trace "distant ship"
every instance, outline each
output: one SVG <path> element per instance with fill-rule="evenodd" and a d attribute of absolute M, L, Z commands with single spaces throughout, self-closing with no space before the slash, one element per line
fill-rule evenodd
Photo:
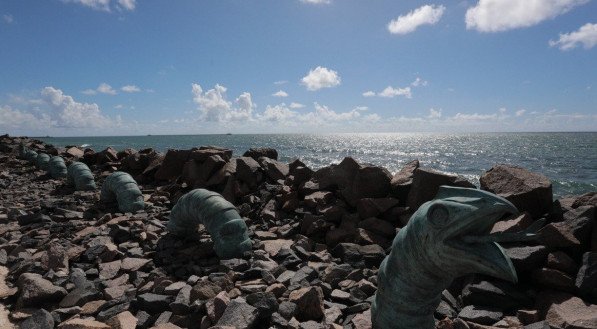
<path fill-rule="evenodd" d="M 232 133 L 226 133 L 226 135 L 232 135 Z"/>

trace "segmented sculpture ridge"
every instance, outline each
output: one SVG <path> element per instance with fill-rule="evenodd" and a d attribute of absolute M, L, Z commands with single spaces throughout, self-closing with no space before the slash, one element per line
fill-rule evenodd
<path fill-rule="evenodd" d="M 37 152 L 36 152 L 32 150 L 28 149 L 24 151 L 24 155 L 23 158 L 31 164 L 35 164 L 36 163 L 37 155 L 38 155 Z"/>
<path fill-rule="evenodd" d="M 196 233 L 199 224 L 203 224 L 211 236 L 214 244 L 214 251 L 219 257 L 225 259 L 241 257 L 245 251 L 251 250 L 252 243 L 248 235 L 248 229 L 244 221 L 237 211 L 235 206 L 224 198 L 218 193 L 203 189 L 195 189 L 186 194 L 181 197 L 173 208 L 170 215 L 170 219 L 167 225 L 167 229 L 174 234 L 179 235 L 191 235 Z"/>
<path fill-rule="evenodd" d="M 50 156 L 47 154 L 43 153 L 39 153 L 36 158 L 36 167 L 41 170 L 45 170 L 47 171 L 49 166 Z"/>
<path fill-rule="evenodd" d="M 59 156 L 52 156 L 49 161 L 48 167 L 48 171 L 50 174 L 52 178 L 57 179 L 66 178 L 67 174 L 67 168 L 65 162 L 63 158 Z"/>
<path fill-rule="evenodd" d="M 74 185 L 76 190 L 95 190 L 96 186 L 93 175 L 91 171 L 87 165 L 81 162 L 74 162 L 68 166 L 67 173 L 67 180 L 70 185 Z"/>
<path fill-rule="evenodd" d="M 144 201 L 143 196 L 136 182 L 128 173 L 117 171 L 106 178 L 103 184 L 100 196 L 100 200 L 103 202 L 117 202 L 119 210 L 123 212 L 135 212 L 144 209 Z"/>
<path fill-rule="evenodd" d="M 373 329 L 403 329 L 407 328 L 426 329 L 435 328 L 433 315 L 441 300 L 441 294 L 451 283 L 457 277 L 472 273 L 479 273 L 510 281 L 516 282 L 517 276 L 510 260 L 496 241 L 510 241 L 523 237 L 520 233 L 489 233 L 494 223 L 502 218 L 505 213 L 517 213 L 516 209 L 509 201 L 485 191 L 473 189 L 442 186 L 434 200 L 425 203 L 413 214 L 408 223 L 395 237 L 390 254 L 383 260 L 378 273 L 378 288 L 371 309 Z"/>

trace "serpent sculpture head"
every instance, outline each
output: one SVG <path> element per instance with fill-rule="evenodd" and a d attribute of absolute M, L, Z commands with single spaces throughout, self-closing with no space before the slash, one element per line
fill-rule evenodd
<path fill-rule="evenodd" d="M 442 186 L 434 199 L 422 205 L 412 216 L 409 222 L 394 239 L 391 252 L 381 264 L 378 276 L 378 289 L 372 307 L 372 322 L 374 328 L 413 328 L 430 329 L 435 327 L 433 315 L 440 301 L 442 291 L 448 287 L 455 278 L 472 273 L 479 273 L 514 282 L 517 282 L 517 275 L 511 262 L 502 249 L 495 241 L 514 240 L 521 233 L 488 234 L 494 224 L 506 214 L 514 214 L 518 211 L 509 201 L 488 192 L 475 189 Z"/>
<path fill-rule="evenodd" d="M 167 225 L 167 229 L 172 233 L 178 235 L 191 235 L 196 234 L 198 225 L 203 224 L 211 236 L 214 244 L 214 251 L 219 257 L 225 259 L 230 258 L 241 257 L 245 251 L 251 250 L 252 244 L 248 234 L 248 229 L 245 222 L 237 211 L 235 206 L 218 193 L 204 189 L 195 189 L 182 196 L 173 208 L 170 215 L 170 219 Z"/>

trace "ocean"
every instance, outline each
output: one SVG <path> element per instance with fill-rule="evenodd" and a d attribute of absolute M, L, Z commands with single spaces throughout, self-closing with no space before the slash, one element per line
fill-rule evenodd
<path fill-rule="evenodd" d="M 414 159 L 420 160 L 422 166 L 462 175 L 478 186 L 480 175 L 497 163 L 514 164 L 544 175 L 551 179 L 555 197 L 573 194 L 580 194 L 597 190 L 597 132 L 581 133 L 466 133 L 452 134 L 430 133 L 366 133 L 344 134 L 268 134 L 129 136 L 91 137 L 48 137 L 39 139 L 57 146 L 78 145 L 99 151 L 111 146 L 118 150 L 129 148 L 138 150 L 150 147 L 163 152 L 169 149 L 185 149 L 207 145 L 213 145 L 231 148 L 236 156 L 240 156 L 248 149 L 254 147 L 273 147 L 279 152 L 279 161 L 288 162 L 298 158 L 314 170 L 340 161 L 349 155 L 360 162 L 383 166 L 394 174 L 406 163 Z"/>

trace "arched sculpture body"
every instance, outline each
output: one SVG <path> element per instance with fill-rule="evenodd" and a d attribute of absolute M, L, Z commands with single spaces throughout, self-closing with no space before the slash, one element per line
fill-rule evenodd
<path fill-rule="evenodd" d="M 143 196 L 139 188 L 137 183 L 128 173 L 117 171 L 106 178 L 102 186 L 100 200 L 104 202 L 117 202 L 119 210 L 123 212 L 135 212 L 144 209 L 144 201 Z"/>
<path fill-rule="evenodd" d="M 96 186 L 93 175 L 91 171 L 87 165 L 81 162 L 74 162 L 68 166 L 67 173 L 67 180 L 69 184 L 74 185 L 76 190 L 95 190 Z"/>
<path fill-rule="evenodd" d="M 50 157 L 48 154 L 43 153 L 39 153 L 36 158 L 36 167 L 41 170 L 48 170 Z"/>
<path fill-rule="evenodd" d="M 37 159 L 37 152 L 36 152 L 32 150 L 28 149 L 24 151 L 24 159 L 28 161 L 31 164 L 35 164 Z"/>
<path fill-rule="evenodd" d="M 393 328 L 430 329 L 435 328 L 433 315 L 440 301 L 442 291 L 448 287 L 455 278 L 472 273 L 479 273 L 514 282 L 518 281 L 517 276 L 511 261 L 496 242 L 498 236 L 488 235 L 494 223 L 507 213 L 516 213 L 517 209 L 508 201 L 491 193 L 475 189 L 442 186 L 434 200 L 425 203 L 414 213 L 408 223 L 394 239 L 391 251 L 380 266 L 378 277 L 378 287 L 372 307 L 372 326 L 377 329 Z"/>
<path fill-rule="evenodd" d="M 218 193 L 203 189 L 195 189 L 186 194 L 181 197 L 173 208 L 170 215 L 170 219 L 167 225 L 167 229 L 174 234 L 181 235 L 190 235 L 196 232 L 199 224 L 203 224 L 211 236 L 214 244 L 214 251 L 221 258 L 226 259 L 230 258 L 241 257 L 244 252 L 250 250 L 252 245 L 248 235 L 248 230 L 246 224 L 237 211 L 235 206 L 226 200 Z"/>
<path fill-rule="evenodd" d="M 67 174 L 67 168 L 66 166 L 63 158 L 59 156 L 54 156 L 50 158 L 48 166 L 48 171 L 53 178 L 56 179 L 66 178 Z"/>

